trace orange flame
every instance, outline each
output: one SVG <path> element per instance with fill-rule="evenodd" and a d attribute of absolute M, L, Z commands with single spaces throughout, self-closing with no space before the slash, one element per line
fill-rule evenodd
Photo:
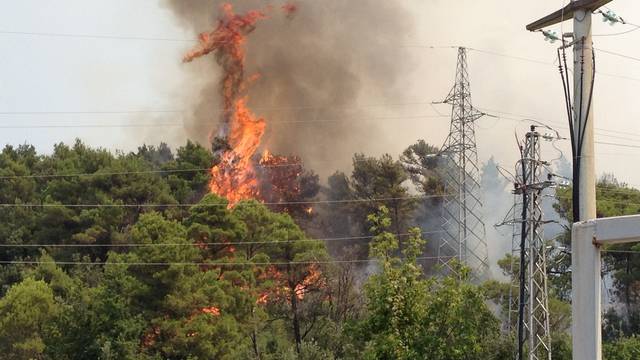
<path fill-rule="evenodd" d="M 254 31 L 258 21 L 267 18 L 266 11 L 254 10 L 241 15 L 235 14 L 232 4 L 226 3 L 222 5 L 222 15 L 213 31 L 200 34 L 198 47 L 187 53 L 182 62 L 188 62 L 211 53 L 215 53 L 217 61 L 224 71 L 221 87 L 224 108 L 222 125 L 215 137 L 227 143 L 224 149 L 215 149 L 220 162 L 211 169 L 212 178 L 210 184 L 210 191 L 227 198 L 231 207 L 242 199 L 256 198 L 258 194 L 258 182 L 255 171 L 253 157 L 259 147 L 266 128 L 265 120 L 256 116 L 247 108 L 246 88 L 259 76 L 255 75 L 245 79 L 245 46 L 247 35 Z M 288 4 L 281 7 L 289 17 L 296 9 L 295 5 Z"/>
<path fill-rule="evenodd" d="M 214 306 L 209 306 L 211 307 L 206 307 L 201 309 L 202 312 L 214 316 L 220 316 L 221 313 L 219 308 L 218 308 Z"/>
<path fill-rule="evenodd" d="M 298 9 L 297 5 L 292 3 L 287 3 L 283 5 L 282 8 L 288 18 L 292 18 L 294 16 Z"/>
<path fill-rule="evenodd" d="M 267 303 L 269 295 L 268 293 L 262 293 L 258 298 L 256 301 L 256 304 L 260 305 L 264 305 Z"/>
<path fill-rule="evenodd" d="M 322 274 L 316 266 L 312 265 L 309 269 L 309 273 L 302 282 L 295 287 L 295 293 L 298 299 L 302 300 L 306 294 L 310 291 L 310 287 L 317 286 L 322 286 Z"/>

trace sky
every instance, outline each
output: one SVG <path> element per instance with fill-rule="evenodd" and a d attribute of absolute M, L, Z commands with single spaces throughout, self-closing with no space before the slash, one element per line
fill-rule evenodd
<path fill-rule="evenodd" d="M 183 144 L 186 135 L 182 127 L 184 112 L 194 103 L 185 97 L 185 87 L 198 89 L 206 82 L 181 63 L 182 54 L 194 45 L 193 36 L 159 0 L 60 0 L 55 2 L 30 0 L 0 0 L 0 122 L 3 144 L 34 144 L 40 152 L 50 153 L 54 144 L 79 138 L 93 146 L 130 151 L 143 142 L 154 144 L 164 141 L 174 145 Z M 477 141 L 480 160 L 485 161 L 492 156 L 505 167 L 512 167 L 517 157 L 515 133 L 522 137 L 530 122 L 512 120 L 527 117 L 554 124 L 566 124 L 561 82 L 555 61 L 557 44 L 546 43 L 540 33 L 526 32 L 525 25 L 561 7 L 567 1 L 429 0 L 403 0 L 397 2 L 409 10 L 415 31 L 397 40 L 397 46 L 409 49 L 410 58 L 398 58 L 412 64 L 400 80 L 403 85 L 403 102 L 420 104 L 372 110 L 371 116 L 411 116 L 450 113 L 445 105 L 432 106 L 425 103 L 443 99 L 451 88 L 455 73 L 456 51 L 445 47 L 462 45 L 471 48 L 468 55 L 472 95 L 475 106 L 503 118 L 485 117 L 477 121 Z M 640 145 L 640 110 L 635 104 L 640 88 L 640 62 L 598 52 L 596 89 L 594 94 L 595 124 L 597 130 L 596 141 Z M 388 121 L 376 124 L 385 136 L 375 139 L 360 139 L 361 151 L 371 154 L 389 153 L 396 154 L 421 137 L 434 145 L 443 143 L 450 127 L 447 118 L 429 118 L 416 121 Z M 640 149 L 596 144 L 596 166 L 598 173 L 611 173 L 631 185 L 640 186 L 640 168 L 633 165 Z M 639 31 L 624 35 L 594 37 L 596 48 L 640 58 Z M 615 0 L 609 6 L 630 22 L 640 24 L 640 2 L 632 0 Z M 594 34 L 614 33 L 630 29 L 622 25 L 609 26 L 597 14 L 594 18 Z M 376 91 L 365 91 L 357 101 L 361 104 L 386 104 L 388 100 L 375 97 Z M 102 35 L 122 37 L 118 39 L 19 34 L 30 33 Z M 336 167 L 346 167 L 352 153 L 335 153 Z M 551 160 L 558 157 L 558 151 L 549 144 L 544 147 L 544 156 Z M 571 30 L 571 21 L 551 28 L 558 32 Z M 9 128 L 22 125 L 59 126 L 55 128 Z M 567 141 L 556 144 L 565 155 L 570 153 Z M 394 56 L 394 49 L 380 49 L 380 56 Z M 558 130 L 566 136 L 567 130 L 558 125 Z M 105 125 L 121 125 L 125 127 L 100 127 Z M 64 127 L 83 124 L 89 127 Z"/>

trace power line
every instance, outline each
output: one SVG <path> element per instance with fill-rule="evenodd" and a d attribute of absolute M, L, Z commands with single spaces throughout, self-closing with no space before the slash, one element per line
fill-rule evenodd
<path fill-rule="evenodd" d="M 8 203 L 1 203 L 0 207 L 39 208 L 57 208 L 61 207 L 76 208 L 147 208 L 180 207 L 210 207 L 227 206 L 227 204 L 222 203 L 206 204 L 208 203 L 174 204 L 50 204 L 26 204 L 18 203 L 14 204 Z M 416 196 L 390 197 L 385 198 L 355 199 L 331 200 L 289 201 L 291 202 L 265 202 L 257 204 L 268 206 L 281 205 L 306 205 L 329 204 L 352 203 L 375 202 L 418 199 L 441 198 L 449 197 L 451 195 L 418 195 Z M 246 206 L 254 203 L 248 202 L 240 202 L 234 206 Z"/>
<path fill-rule="evenodd" d="M 630 25 L 634 28 L 624 31 L 615 33 L 603 34 L 595 34 L 591 36 L 595 37 L 601 37 L 616 36 L 630 33 L 640 29 L 640 26 L 631 23 L 625 22 L 623 24 Z"/>
<path fill-rule="evenodd" d="M 379 261 L 379 259 L 348 259 L 346 260 L 326 260 L 304 261 L 278 262 L 93 262 L 71 261 L 40 261 L 32 260 L 0 261 L 0 264 L 11 265 L 42 265 L 46 264 L 57 265 L 88 265 L 99 266 L 112 265 L 135 266 L 275 266 L 298 265 L 329 264 L 360 263 L 366 263 Z M 438 257 L 428 256 L 430 257 L 417 257 L 416 260 L 434 260 Z"/>
<path fill-rule="evenodd" d="M 0 34 L 9 35 L 31 36 L 44 37 L 53 37 L 74 38 L 97 39 L 127 40 L 152 41 L 181 42 L 181 43 L 188 42 L 198 42 L 198 39 L 171 38 L 167 37 L 155 37 L 133 36 L 107 35 L 89 34 L 58 33 L 44 32 L 11 31 L 4 30 L 0 30 Z"/>
<path fill-rule="evenodd" d="M 161 123 L 157 124 L 87 124 L 65 125 L 0 125 L 0 129 L 28 129 L 51 128 L 136 128 L 159 127 L 184 127 L 186 124 L 168 124 Z"/>
<path fill-rule="evenodd" d="M 169 127 L 200 126 L 219 125 L 223 122 L 212 122 L 207 124 L 201 123 L 171 123 L 149 124 L 84 124 L 62 125 L 55 124 L 49 125 L 0 125 L 0 129 L 22 129 L 45 128 L 127 128 L 150 127 Z M 417 115 L 415 116 L 378 117 L 356 118 L 345 118 L 323 119 L 299 120 L 283 120 L 267 121 L 268 125 L 277 124 L 293 124 L 316 123 L 344 122 L 349 121 L 404 120 L 414 120 L 432 118 L 449 117 L 442 115 Z"/>
<path fill-rule="evenodd" d="M 604 50 L 599 48 L 595 48 L 597 51 L 608 54 L 623 58 L 628 59 L 634 61 L 640 62 L 640 58 L 635 57 L 619 53 L 607 50 Z"/>
<path fill-rule="evenodd" d="M 505 114 L 508 115 L 516 116 L 519 118 L 513 118 L 502 116 L 498 116 L 499 119 L 511 120 L 514 121 L 523 122 L 530 121 L 539 122 L 546 125 L 552 125 L 558 128 L 563 129 L 569 129 L 563 123 L 545 120 L 535 116 L 526 115 L 510 112 L 506 112 L 494 109 L 484 108 L 478 108 L 481 110 L 491 113 Z M 596 128 L 594 129 L 600 132 L 607 132 L 632 136 L 640 137 L 640 133 L 631 133 L 627 131 L 615 130 L 608 129 L 602 128 Z M 597 135 L 625 140 L 634 141 L 640 141 L 640 139 L 635 139 L 600 133 L 601 134 L 596 133 Z"/>
<path fill-rule="evenodd" d="M 41 174 L 19 175 L 0 175 L 0 180 L 7 180 L 18 179 L 33 178 L 37 179 L 44 178 L 54 178 L 77 177 L 108 176 L 130 175 L 145 174 L 161 174 L 199 172 L 211 172 L 211 167 L 206 168 L 173 169 L 157 170 L 127 171 L 117 172 L 104 172 L 82 173 L 54 174 Z M 270 164 L 272 165 L 258 164 L 254 165 L 255 167 L 266 168 L 270 168 L 293 167 L 302 166 L 302 163 L 284 163 L 282 164 Z M 365 162 L 369 160 L 365 159 L 359 160 L 354 158 L 352 161 L 357 163 L 360 162 Z M 332 160 L 328 160 L 324 162 L 329 162 Z"/>
<path fill-rule="evenodd" d="M 609 203 L 614 204 L 624 205 L 639 206 L 640 208 L 640 203 L 634 203 L 626 201 L 615 200 L 601 199 L 597 199 L 597 202 Z M 573 198 L 566 196 L 555 196 L 555 198 L 559 199 L 563 199 L 570 200 Z"/>
<path fill-rule="evenodd" d="M 476 48 L 474 48 L 468 47 L 469 50 L 489 55 L 513 59 L 545 65 L 554 65 L 554 63 L 540 60 L 523 57 L 506 54 L 492 51 L 488 50 L 484 50 Z"/>
<path fill-rule="evenodd" d="M 303 242 L 336 242 L 362 240 L 373 239 L 375 236 L 364 236 L 344 237 L 326 238 L 304 239 L 296 239 L 265 241 L 226 242 L 194 243 L 151 243 L 147 244 L 143 243 L 107 244 L 0 244 L 0 248 L 78 248 L 106 248 L 129 247 L 194 247 L 227 246 L 253 245 L 270 244 L 296 243 Z M 445 231 L 442 230 L 438 231 L 427 231 L 421 232 L 422 235 L 442 233 Z M 397 237 L 413 235 L 410 233 L 397 234 Z"/>
<path fill-rule="evenodd" d="M 633 254 L 640 254 L 640 251 L 628 250 L 613 250 L 601 249 L 603 250 L 599 250 L 603 253 L 616 253 Z"/>
<path fill-rule="evenodd" d="M 99 114 L 134 114 L 157 113 L 184 113 L 186 110 L 116 110 L 114 111 L 1 111 L 0 115 L 76 115 Z"/>
<path fill-rule="evenodd" d="M 352 111 L 364 109 L 368 108 L 383 107 L 410 106 L 415 105 L 430 105 L 432 102 L 418 101 L 411 101 L 407 102 L 395 102 L 372 104 L 366 104 L 355 107 L 313 106 L 291 106 L 269 107 L 250 107 L 254 111 L 280 111 L 303 110 L 329 110 Z M 111 111 L 91 110 L 83 111 L 85 110 L 51 111 L 8 111 L 0 112 L 0 115 L 75 115 L 98 114 L 128 114 L 151 113 L 188 113 L 188 110 L 170 110 L 117 110 Z M 212 109 L 207 111 L 210 113 L 223 113 L 229 111 L 224 109 Z"/>
<path fill-rule="evenodd" d="M 640 145 L 627 144 L 623 144 L 608 142 L 599 141 L 595 141 L 596 144 L 605 145 L 622 147 L 633 148 L 640 148 Z"/>

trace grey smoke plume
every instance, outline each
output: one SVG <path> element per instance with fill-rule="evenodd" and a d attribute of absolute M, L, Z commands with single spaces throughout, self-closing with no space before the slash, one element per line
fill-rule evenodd
<path fill-rule="evenodd" d="M 292 1 L 298 9 L 291 18 L 278 9 L 286 2 L 269 2 L 254 0 L 230 1 L 238 14 L 254 9 L 264 9 L 269 3 L 273 8 L 268 19 L 259 22 L 254 32 L 249 35 L 246 45 L 247 55 L 247 76 L 258 72 L 261 76 L 249 89 L 249 105 L 256 114 L 266 119 L 268 129 L 262 141 L 275 153 L 299 155 L 314 169 L 325 175 L 337 168 L 336 157 L 346 161 L 372 139 L 383 136 L 373 123 L 359 120 L 368 115 L 358 102 L 366 91 L 367 97 L 381 98 L 385 102 L 399 102 L 401 85 L 397 83 L 400 73 L 405 72 L 412 62 L 397 41 L 412 31 L 411 18 L 400 1 L 354 0 Z M 212 56 L 197 60 L 197 64 L 185 64 L 186 71 L 193 71 L 199 79 L 206 82 L 203 92 L 195 93 L 194 89 L 183 89 L 185 96 L 198 97 L 192 118 L 186 120 L 189 137 L 204 143 L 208 142 L 207 135 L 220 119 L 220 101 L 219 68 Z M 181 24 L 195 34 L 211 30 L 216 24 L 222 1 L 202 0 L 165 0 L 165 4 L 176 16 Z M 314 120 L 318 122 L 301 123 Z"/>

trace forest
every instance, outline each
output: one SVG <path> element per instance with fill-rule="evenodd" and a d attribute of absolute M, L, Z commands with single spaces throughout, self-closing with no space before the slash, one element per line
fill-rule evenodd
<path fill-rule="evenodd" d="M 228 200 L 209 192 L 210 169 L 215 160 L 212 151 L 192 141 L 174 150 L 165 144 L 141 146 L 134 152 L 112 152 L 78 142 L 58 145 L 48 154 L 39 154 L 33 145 L 6 146 L 0 155 L 0 351 L 3 359 L 414 359 L 457 360 L 513 358 L 515 342 L 509 307 L 513 259 L 507 253 L 500 259 L 491 259 L 502 272 L 491 279 L 475 280 L 469 269 L 457 263 L 455 272 L 444 272 L 434 259 L 443 189 L 437 164 L 430 155 L 438 150 L 421 140 L 408 147 L 397 159 L 390 155 L 375 157 L 355 153 L 351 171 L 337 171 L 325 180 L 291 159 L 295 168 L 265 164 L 260 176 L 268 177 L 259 200 L 244 200 L 229 206 Z M 605 272 L 612 300 L 603 319 L 604 357 L 608 360 L 640 359 L 640 258 L 640 245 L 617 245 L 604 254 Z M 570 234 L 567 229 L 549 240 L 549 287 L 554 359 L 570 359 Z M 640 213 L 640 192 L 606 174 L 598 182 L 598 216 L 610 216 Z M 561 222 L 568 224 L 571 219 L 571 188 L 557 188 L 551 200 Z M 483 166 L 483 181 L 497 181 L 495 163 Z M 507 197 L 510 184 L 498 181 Z"/>

